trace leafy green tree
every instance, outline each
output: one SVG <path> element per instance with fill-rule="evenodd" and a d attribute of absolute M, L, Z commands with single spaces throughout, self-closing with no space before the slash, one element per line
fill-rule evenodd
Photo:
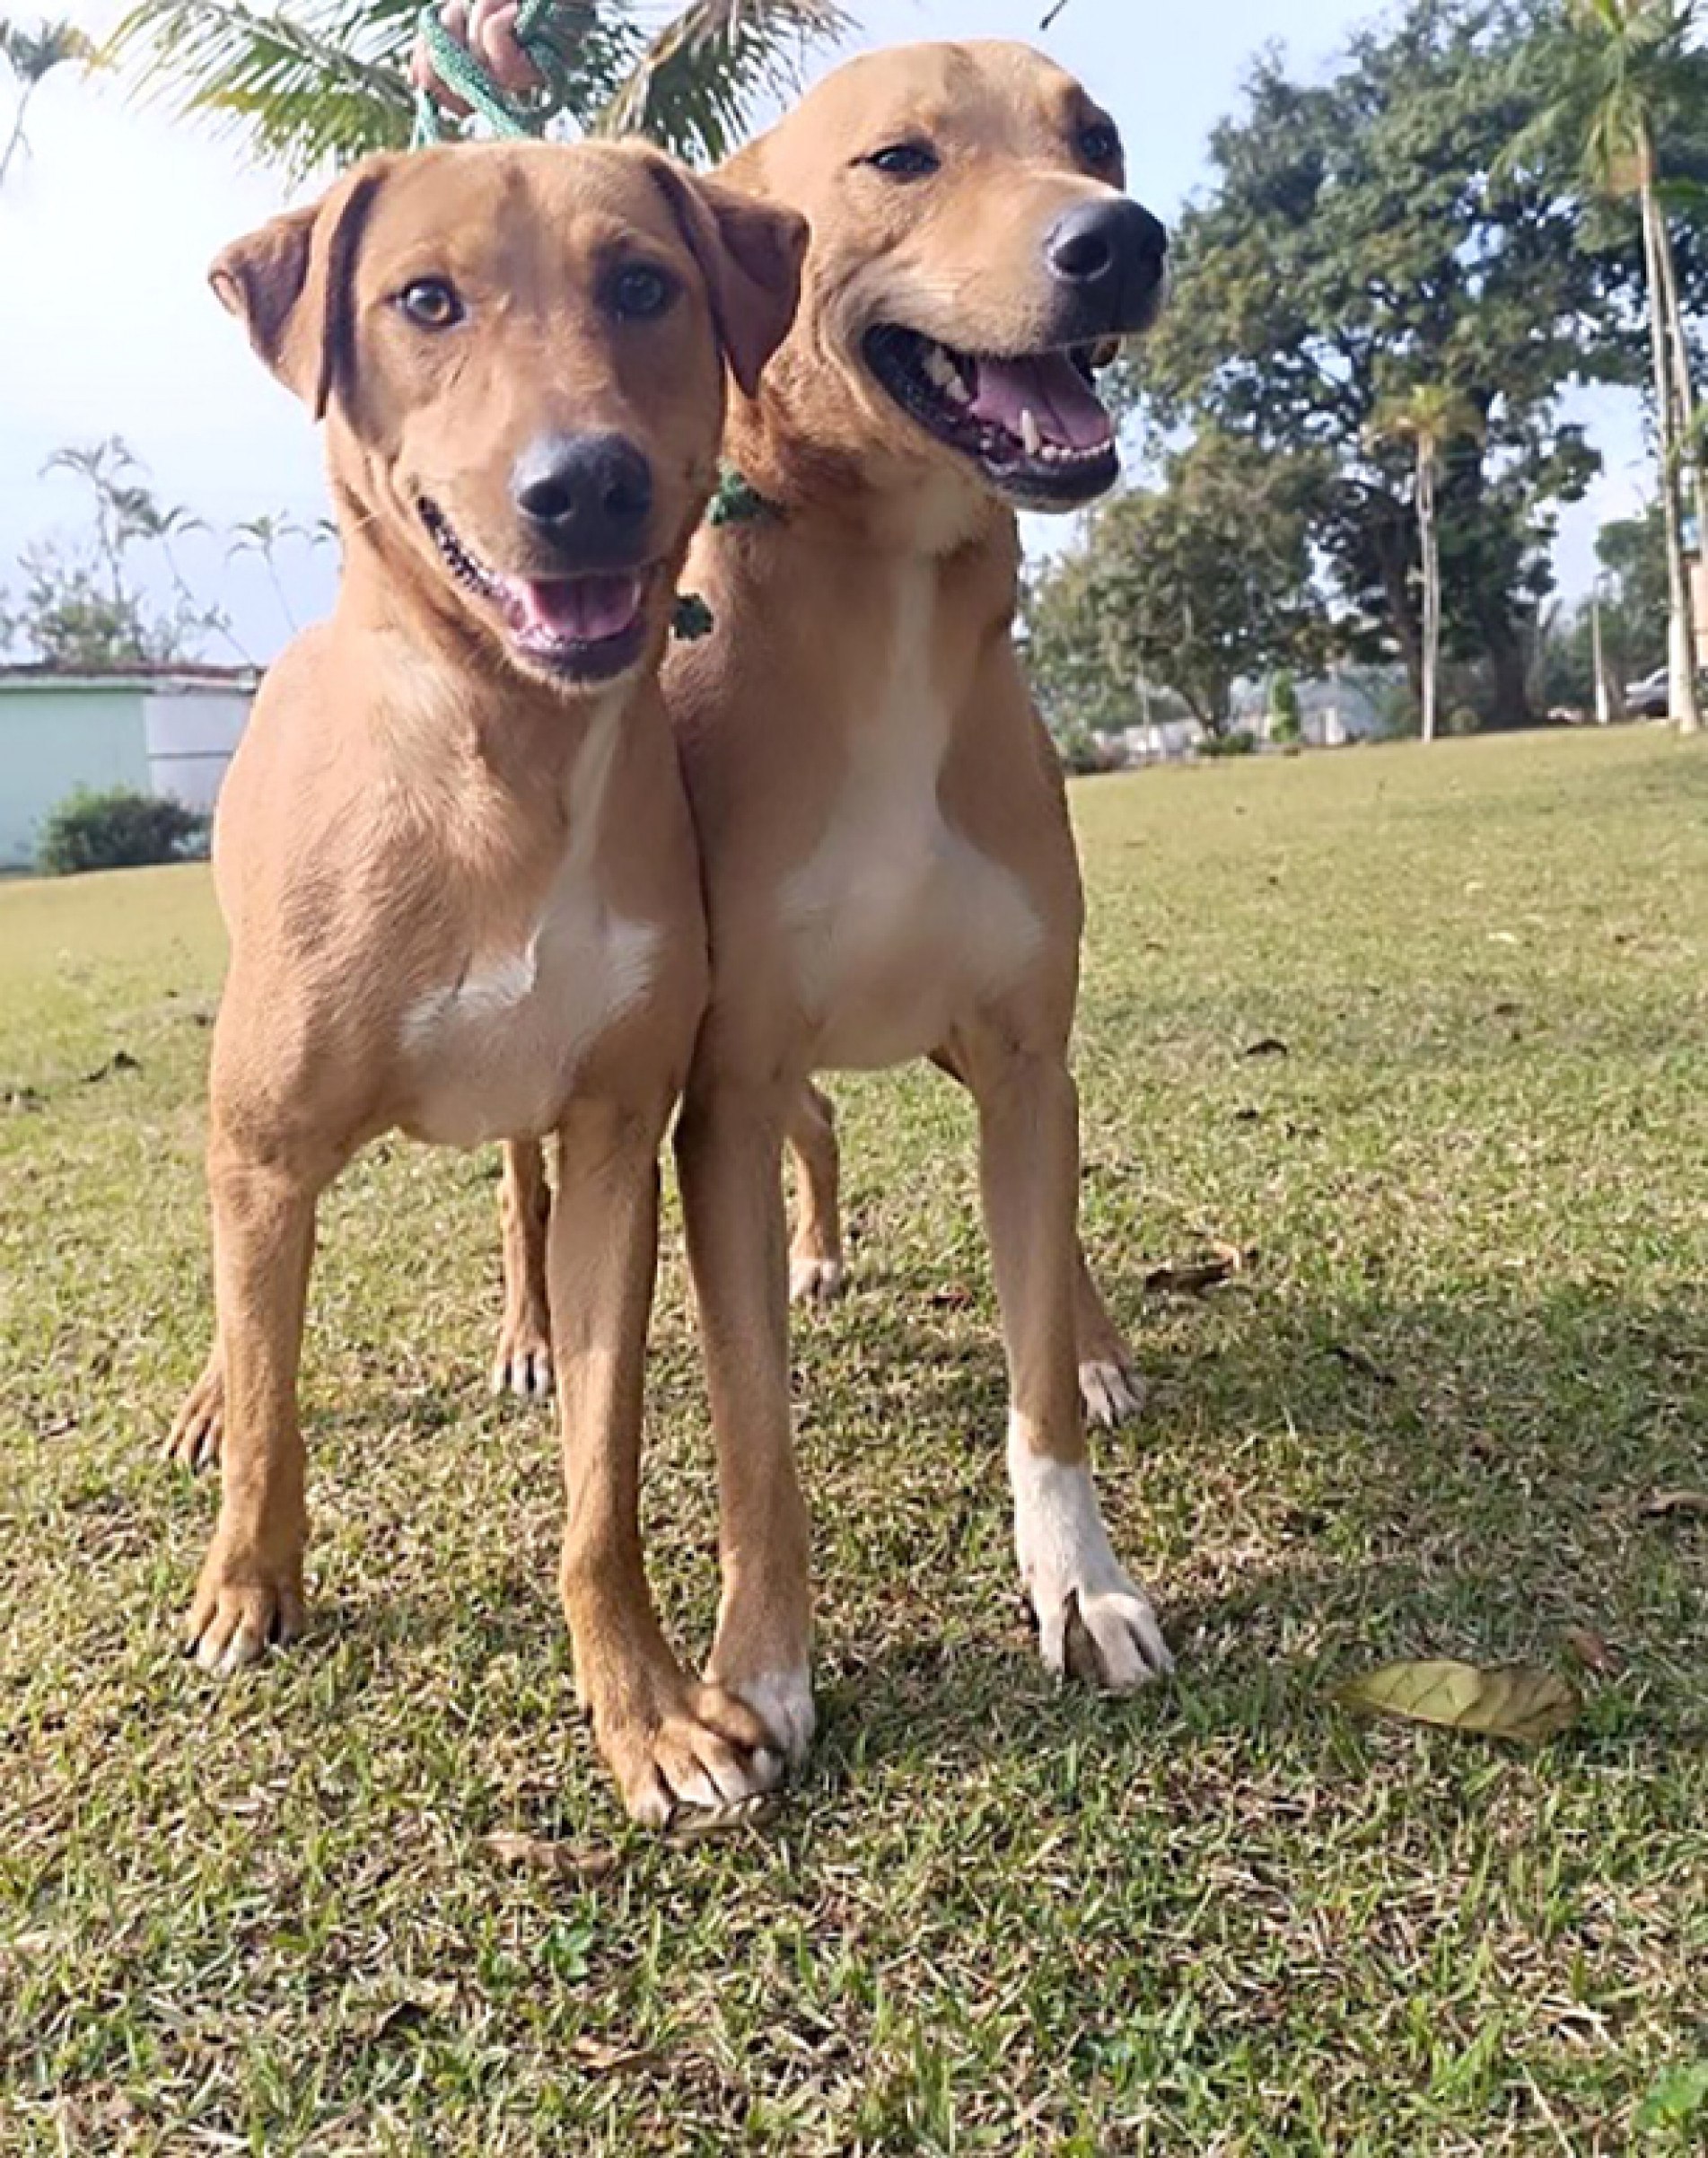
<path fill-rule="evenodd" d="M 299 175 L 328 160 L 344 163 L 369 151 L 407 145 L 415 112 L 405 66 L 420 11 L 420 0 L 306 0 L 266 11 L 237 0 L 137 0 L 117 32 L 110 49 L 115 61 L 142 91 L 162 95 L 177 110 L 214 119 L 244 135 L 261 156 Z M 559 0 L 556 41 L 567 58 L 567 113 L 586 132 L 642 132 L 688 158 L 716 160 L 736 145 L 757 97 L 788 86 L 802 52 L 813 42 L 840 36 L 848 22 L 836 0 L 694 0 L 658 22 L 658 8 L 636 0 Z"/>
<path fill-rule="evenodd" d="M 1700 534 L 1708 531 L 1708 491 L 1702 467 L 1692 364 L 1669 194 L 1679 171 L 1678 151 L 1696 146 L 1708 108 L 1708 57 L 1700 48 L 1697 0 L 1558 0 L 1524 60 L 1531 79 L 1542 84 L 1545 103 L 1509 149 L 1509 162 L 1567 175 L 1591 201 L 1635 203 L 1660 462 L 1658 478 L 1668 552 L 1671 708 L 1684 732 L 1700 732 L 1696 645 L 1685 530 L 1685 500 L 1689 497 Z"/>
<path fill-rule="evenodd" d="M 1162 486 L 1118 495 L 1091 514 L 1082 543 L 1037 580 L 1029 612 L 1029 662 L 1040 703 L 1058 736 L 1077 722 L 1102 731 L 1138 720 L 1142 682 L 1153 681 L 1171 689 L 1213 740 L 1230 732 L 1236 682 L 1281 666 L 1314 666 L 1327 652 L 1329 624 L 1312 583 L 1308 531 L 1322 474 L 1316 460 L 1278 459 L 1230 437 L 1213 434 L 1201 438 L 1169 461 Z"/>
<path fill-rule="evenodd" d="M 1620 327 L 1621 263 L 1581 247 L 1575 205 L 1499 161 L 1536 109 L 1513 70 L 1533 31 L 1528 9 L 1467 0 L 1413 0 L 1397 23 L 1360 34 L 1329 81 L 1301 83 L 1271 55 L 1257 64 L 1243 112 L 1213 136 L 1213 185 L 1180 224 L 1174 303 L 1128 366 L 1134 394 L 1162 426 L 1214 426 L 1275 454 L 1326 456 L 1333 465 L 1310 532 L 1344 603 L 1352 654 L 1369 663 L 1400 657 L 1422 698 L 1424 639 L 1412 456 L 1371 431 L 1382 406 L 1418 383 L 1452 382 L 1478 417 L 1480 432 L 1452 445 L 1439 482 L 1444 641 L 1453 658 L 1482 662 L 1494 721 L 1516 725 L 1529 716 L 1526 632 L 1546 592 L 1555 504 L 1580 498 L 1598 464 L 1581 431 L 1562 420 L 1561 391 L 1575 377 L 1634 380 L 1642 350 Z"/>
<path fill-rule="evenodd" d="M 0 645 L 19 647 L 34 659 L 69 668 L 102 668 L 196 658 L 208 636 L 231 636 L 223 611 L 197 602 L 171 550 L 173 539 L 200 525 L 183 510 L 160 502 L 136 457 L 117 436 L 91 445 L 67 447 L 48 459 L 43 472 L 65 472 L 82 482 L 90 496 L 93 531 L 79 541 L 42 540 L 24 548 L 19 557 L 23 586 L 16 596 L 0 591 Z M 138 551 L 152 547 L 161 551 L 174 586 L 173 603 L 164 609 L 153 603 L 140 569 Z"/>
<path fill-rule="evenodd" d="M 0 16 L 0 55 L 19 86 L 18 99 L 4 146 L 0 148 L 0 189 L 14 162 L 27 148 L 25 125 L 33 99 L 50 75 L 64 66 L 90 64 L 94 55 L 91 42 L 69 19 L 42 22 L 32 30 Z"/>

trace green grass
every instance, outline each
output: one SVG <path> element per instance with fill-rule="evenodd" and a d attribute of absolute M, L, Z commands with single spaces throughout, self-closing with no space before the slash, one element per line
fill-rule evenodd
<path fill-rule="evenodd" d="M 1088 1241 L 1153 1388 L 1147 1425 L 1101 1449 L 1117 1538 L 1157 1588 L 1182 1664 L 1169 1689 L 1122 1707 L 1054 1694 L 1035 1667 L 1012 1578 L 1002 1462 L 1003 1389 L 964 1103 L 928 1074 L 841 1085 L 859 1287 L 798 1338 L 800 1426 L 819 1523 L 824 1733 L 810 1772 L 775 1826 L 682 1847 L 627 1831 L 577 1721 L 553 1584 L 559 1500 L 550 1426 L 483 1392 L 496 1297 L 491 1162 L 386 1145 L 360 1164 L 327 1206 L 304 1400 L 313 1460 L 312 1641 L 221 1691 L 174 1656 L 172 1636 L 215 1501 L 153 1457 L 208 1332 L 199 1093 L 221 942 L 200 871 L 0 888 L 0 2140 L 4 2152 L 526 2153 L 1607 2154 L 1701 2148 L 1708 2121 L 1708 1525 L 1642 1514 L 1657 1489 L 1708 1485 L 1708 757 L 1652 732 L 1357 753 L 1099 782 L 1077 795 L 1092 903 L 1082 1039 Z M 1611 1645 L 1578 1731 L 1537 1753 L 1346 1718 L 1330 1699 L 1338 1679 L 1396 1654 L 1530 1657 L 1570 1670 L 1575 1628 Z M 684 1648 L 704 1646 L 714 1605 L 712 1494 L 698 1371 L 673 1233 L 653 1363 L 649 1518 L 657 1582 Z M 1147 1294 L 1146 1272 L 1214 1236 L 1261 1251 L 1245 1281 L 1198 1303 Z M 586 1881 L 498 1866 L 482 1839 L 501 1829 L 563 1840 L 610 1869 Z"/>

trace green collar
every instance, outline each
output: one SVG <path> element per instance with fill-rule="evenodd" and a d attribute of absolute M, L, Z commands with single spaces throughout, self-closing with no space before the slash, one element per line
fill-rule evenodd
<path fill-rule="evenodd" d="M 714 529 L 737 524 L 781 521 L 783 510 L 760 494 L 737 468 L 726 462 L 721 466 L 718 485 L 708 506 L 705 522 Z M 714 632 L 716 620 L 710 607 L 699 594 L 684 592 L 679 596 L 671 630 L 677 640 L 695 643 Z"/>

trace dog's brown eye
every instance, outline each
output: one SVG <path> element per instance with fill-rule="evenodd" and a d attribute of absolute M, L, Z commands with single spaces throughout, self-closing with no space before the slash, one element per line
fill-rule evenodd
<path fill-rule="evenodd" d="M 917 180 L 935 174 L 942 169 L 942 160 L 927 144 L 907 143 L 889 145 L 867 158 L 866 164 L 890 177 L 904 180 Z"/>
<path fill-rule="evenodd" d="M 634 320 L 655 320 L 667 311 L 674 297 L 674 287 L 664 273 L 649 267 L 635 265 L 620 271 L 613 284 L 610 295 L 613 311 L 619 318 Z"/>
<path fill-rule="evenodd" d="M 1089 164 L 1100 167 L 1111 164 L 1120 159 L 1122 145 L 1118 132 L 1112 125 L 1106 123 L 1093 123 L 1082 131 L 1079 141 L 1081 154 Z"/>
<path fill-rule="evenodd" d="M 449 328 L 463 319 L 463 308 L 452 286 L 442 279 L 417 279 L 407 285 L 399 296 L 398 304 L 409 320 L 423 328 L 435 329 Z"/>

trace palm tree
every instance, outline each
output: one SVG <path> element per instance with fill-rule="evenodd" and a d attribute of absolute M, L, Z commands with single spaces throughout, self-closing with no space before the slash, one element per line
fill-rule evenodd
<path fill-rule="evenodd" d="M 1694 495 L 1699 534 L 1708 532 L 1708 500 L 1667 197 L 1663 147 L 1669 129 L 1708 100 L 1708 57 L 1695 48 L 1698 0 L 1563 0 L 1557 22 L 1526 62 L 1551 89 L 1550 100 L 1508 154 L 1513 162 L 1565 154 L 1575 166 L 1577 183 L 1590 198 L 1637 206 L 1647 298 L 1660 484 L 1668 544 L 1670 625 L 1671 709 L 1683 732 L 1697 733 L 1702 728 L 1689 561 L 1685 543 L 1684 496 Z"/>
<path fill-rule="evenodd" d="M 293 635 L 299 627 L 279 573 L 278 557 L 281 548 L 293 540 L 318 545 L 316 536 L 287 515 L 264 512 L 234 524 L 227 559 L 250 552 L 260 558 L 286 624 Z"/>
<path fill-rule="evenodd" d="M 420 13 L 420 0 L 311 0 L 265 8 L 239 0 L 136 0 L 110 42 L 109 54 L 143 92 L 164 96 L 180 111 L 207 117 L 245 135 L 258 154 L 298 176 L 328 161 L 344 162 L 373 149 L 404 146 L 410 139 L 415 110 L 404 64 Z M 568 119 L 585 133 L 642 132 L 688 158 L 716 161 L 736 145 L 758 95 L 787 88 L 808 46 L 842 34 L 849 23 L 837 0 L 691 0 L 658 26 L 652 0 L 558 0 L 551 36 L 564 60 L 562 88 Z"/>
<path fill-rule="evenodd" d="M 0 150 L 0 189 L 15 158 L 26 148 L 25 123 L 31 102 L 48 76 L 63 65 L 92 63 L 94 54 L 91 42 L 68 19 L 39 23 L 34 31 L 0 17 L 0 54 L 21 85 L 19 100 L 4 150 Z"/>
<path fill-rule="evenodd" d="M 1439 513 L 1439 486 L 1446 452 L 1457 441 L 1482 438 L 1485 423 L 1481 410 L 1460 392 L 1445 383 L 1423 384 L 1379 406 L 1369 430 L 1374 443 L 1406 443 L 1413 448 L 1415 462 L 1415 499 L 1423 578 L 1423 624 L 1421 680 L 1423 741 L 1432 743 L 1437 737 L 1443 611 Z"/>

